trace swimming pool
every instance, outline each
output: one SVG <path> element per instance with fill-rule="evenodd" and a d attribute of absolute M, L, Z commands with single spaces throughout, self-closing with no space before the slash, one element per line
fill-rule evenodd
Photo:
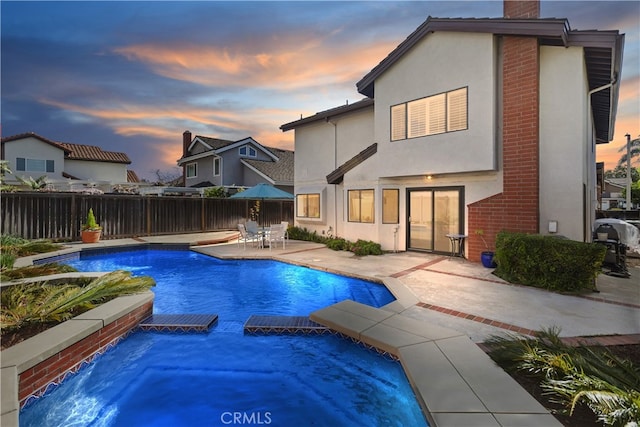
<path fill-rule="evenodd" d="M 46 396 L 24 409 L 20 416 L 20 425 L 132 426 L 261 425 L 427 425 L 400 364 L 334 335 L 308 336 L 243 335 L 242 325 L 251 314 L 306 315 L 320 308 L 348 298 L 378 307 L 394 300 L 385 286 L 273 261 L 224 261 L 188 251 L 162 251 L 125 252 L 95 256 L 83 256 L 80 260 L 69 263 L 84 271 L 131 270 L 137 275 L 150 275 L 156 280 L 154 313 L 217 313 L 220 321 L 206 334 L 178 334 L 136 332 Z"/>

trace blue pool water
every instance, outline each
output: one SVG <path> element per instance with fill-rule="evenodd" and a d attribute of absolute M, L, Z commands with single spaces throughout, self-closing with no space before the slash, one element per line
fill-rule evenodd
<path fill-rule="evenodd" d="M 325 426 L 380 425 L 417 426 L 427 425 L 400 364 L 342 338 L 331 335 L 309 336 L 244 335 L 242 325 L 251 314 L 308 315 L 313 311 L 347 298 L 378 307 L 393 301 L 392 295 L 381 285 L 273 261 L 224 261 L 188 251 L 163 251 L 125 252 L 86 257 L 68 263 L 83 271 L 131 270 L 136 275 L 149 275 L 156 279 L 154 313 L 217 313 L 220 321 L 206 334 L 179 334 L 135 332 L 45 397 L 28 406 L 20 413 L 20 425 L 25 426 L 215 426 L 222 425 Z"/>

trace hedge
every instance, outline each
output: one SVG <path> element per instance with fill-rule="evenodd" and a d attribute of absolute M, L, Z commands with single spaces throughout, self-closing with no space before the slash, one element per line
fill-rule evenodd
<path fill-rule="evenodd" d="M 552 236 L 533 235 L 521 233 L 499 232 L 496 239 L 496 247 L 495 260 L 498 266 L 494 273 L 498 276 L 510 282 L 562 292 L 575 292 L 584 289 L 593 289 L 595 279 L 599 273 L 607 250 L 603 245 L 579 242 Z"/>

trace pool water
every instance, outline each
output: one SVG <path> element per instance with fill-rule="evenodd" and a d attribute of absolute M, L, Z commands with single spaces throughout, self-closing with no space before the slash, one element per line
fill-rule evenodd
<path fill-rule="evenodd" d="M 251 314 L 303 315 L 347 298 L 378 307 L 393 301 L 393 297 L 382 285 L 273 261 L 224 261 L 188 251 L 134 251 L 84 257 L 68 263 L 83 271 L 131 270 L 136 275 L 149 275 L 156 279 L 154 313 L 214 313 L 219 315 L 219 322 L 206 334 L 135 332 L 50 393 L 24 409 L 20 415 L 20 425 L 27 426 L 212 426 L 224 425 L 325 426 L 380 425 L 415 426 L 426 425 L 415 396 L 399 363 L 336 336 L 243 335 L 243 324 Z"/>

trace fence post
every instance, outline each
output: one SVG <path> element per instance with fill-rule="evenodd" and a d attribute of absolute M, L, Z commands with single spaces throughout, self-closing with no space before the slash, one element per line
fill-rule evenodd
<path fill-rule="evenodd" d="M 76 226 L 77 222 L 76 201 L 76 195 L 72 193 L 71 198 L 71 204 L 70 211 L 71 211 L 69 228 L 70 234 L 72 240 L 77 240 L 79 231 Z"/>

